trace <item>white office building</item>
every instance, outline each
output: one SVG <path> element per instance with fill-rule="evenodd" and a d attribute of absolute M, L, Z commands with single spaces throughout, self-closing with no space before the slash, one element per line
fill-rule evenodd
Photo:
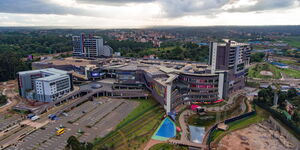
<path fill-rule="evenodd" d="M 20 95 L 25 98 L 39 101 L 44 102 L 50 102 L 54 101 L 68 93 L 73 89 L 72 79 L 71 74 L 68 73 L 68 72 L 52 68 L 47 69 L 37 70 L 19 72 L 18 75 L 19 75 L 18 79 Z"/>

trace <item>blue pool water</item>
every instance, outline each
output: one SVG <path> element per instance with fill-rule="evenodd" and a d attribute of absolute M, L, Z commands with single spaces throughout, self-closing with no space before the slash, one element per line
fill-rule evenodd
<path fill-rule="evenodd" d="M 175 125 L 170 118 L 166 118 L 163 122 L 156 134 L 156 136 L 158 136 L 166 138 L 171 138 L 176 136 L 176 132 Z"/>

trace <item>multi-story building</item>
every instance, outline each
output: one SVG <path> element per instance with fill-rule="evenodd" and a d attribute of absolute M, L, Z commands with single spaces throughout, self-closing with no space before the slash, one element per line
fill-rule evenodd
<path fill-rule="evenodd" d="M 186 103 L 208 103 L 206 104 L 217 103 L 222 101 L 235 91 L 242 89 L 245 85 L 246 66 L 249 62 L 249 54 L 251 47 L 246 44 L 232 42 L 228 42 L 224 44 L 212 43 L 210 45 L 210 55 L 209 64 L 203 64 L 195 62 L 161 60 L 135 59 L 128 60 L 120 58 L 116 58 L 109 63 L 98 68 L 95 68 L 87 72 L 88 78 L 93 79 L 115 78 L 116 80 L 113 86 L 118 89 L 123 88 L 145 87 L 158 102 L 165 107 L 166 112 L 170 112 L 176 108 L 179 105 Z"/>
<path fill-rule="evenodd" d="M 91 36 L 93 35 L 86 36 L 83 34 L 79 35 L 81 36 L 74 36 L 72 37 L 73 47 L 73 54 L 74 56 L 93 57 L 102 57 L 100 56 L 108 57 L 112 56 L 113 52 L 112 48 L 111 48 L 108 46 L 103 44 L 103 40 L 101 37 L 97 36 Z"/>
<path fill-rule="evenodd" d="M 23 97 L 28 99 L 35 100 L 42 102 L 50 102 L 54 101 L 73 90 L 72 77 L 72 75 L 65 71 L 60 70 L 51 68 L 47 69 L 46 69 L 27 71 L 19 72 L 18 75 L 19 95 Z"/>
<path fill-rule="evenodd" d="M 250 55 L 251 47 L 249 44 L 243 43 L 236 43 L 238 42 L 228 40 L 226 43 L 210 43 L 210 49 L 209 64 L 211 68 L 212 73 L 220 73 L 224 74 L 224 92 L 225 96 L 233 92 L 243 88 L 245 85 L 245 76 L 247 72 L 246 66 L 249 65 L 250 61 Z"/>

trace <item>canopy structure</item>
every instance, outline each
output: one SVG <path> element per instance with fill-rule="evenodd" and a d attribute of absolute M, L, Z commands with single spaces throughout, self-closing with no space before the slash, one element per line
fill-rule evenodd
<path fill-rule="evenodd" d="M 196 111 L 198 111 L 196 110 L 202 106 L 196 105 L 191 105 L 191 110 Z"/>

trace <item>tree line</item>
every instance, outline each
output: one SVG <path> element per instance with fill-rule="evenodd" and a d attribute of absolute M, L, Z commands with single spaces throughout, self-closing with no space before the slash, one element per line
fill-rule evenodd
<path fill-rule="evenodd" d="M 121 52 L 122 56 L 127 57 L 138 57 L 140 58 L 145 56 L 154 55 L 161 59 L 180 60 L 186 60 L 203 62 L 207 62 L 209 53 L 209 49 L 208 46 L 200 46 L 191 42 L 185 43 L 183 44 L 177 43 L 174 45 L 165 45 L 159 48 L 153 48 L 151 43 L 142 43 L 131 41 L 119 41 L 111 40 L 113 41 L 108 41 L 108 45 L 109 45 L 116 51 L 117 51 Z"/>

